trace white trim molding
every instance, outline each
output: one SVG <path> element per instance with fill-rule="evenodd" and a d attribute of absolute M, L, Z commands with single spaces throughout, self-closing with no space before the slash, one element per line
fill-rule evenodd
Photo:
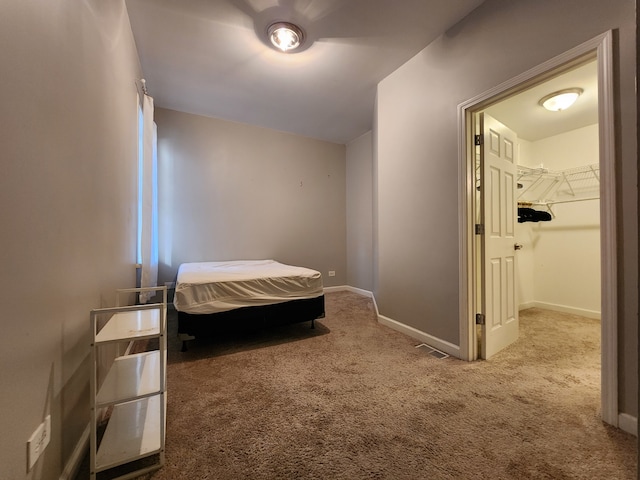
<path fill-rule="evenodd" d="M 460 359 L 460 350 L 459 346 L 454 345 L 448 342 L 428 334 L 412 327 L 389 318 L 378 314 L 378 322 L 390 328 L 422 342 L 429 346 Z"/>
<path fill-rule="evenodd" d="M 591 42 L 596 45 L 598 64 L 598 85 L 600 180 L 602 194 L 600 202 L 601 260 L 601 291 L 602 337 L 601 341 L 602 355 L 601 393 L 603 421 L 618 427 L 618 326 L 617 313 L 618 309 L 617 292 L 617 246 L 615 149 L 614 100 L 613 57 L 613 36 L 611 30 Z"/>
<path fill-rule="evenodd" d="M 323 289 L 324 293 L 329 293 L 341 291 L 349 290 L 349 287 L 342 285 L 344 286 L 336 286 L 324 287 Z"/>
<path fill-rule="evenodd" d="M 374 304 L 376 303 L 375 298 L 372 292 L 367 290 L 361 289 L 356 287 L 346 286 L 345 289 L 351 292 L 358 294 L 362 296 L 365 296 L 373 299 Z M 377 311 L 377 304 L 376 306 L 376 313 Z"/>
<path fill-rule="evenodd" d="M 622 430 L 637 437 L 638 436 L 637 427 L 637 417 L 625 413 L 621 413 L 618 417 L 618 427 Z"/>
<path fill-rule="evenodd" d="M 324 288 L 325 292 L 345 291 L 349 291 L 372 299 L 376 315 L 379 323 L 390 328 L 426 344 L 436 349 L 455 357 L 460 358 L 460 347 L 426 333 L 407 325 L 380 314 L 375 297 L 372 292 L 354 287 L 348 286 L 342 286 L 340 287 L 332 287 Z"/>
<path fill-rule="evenodd" d="M 534 302 L 529 302 L 520 306 L 519 310 L 523 310 L 527 308 L 537 308 L 576 315 L 592 319 L 601 319 L 601 312 L 593 310 L 588 310 L 570 306 L 563 305 L 544 302 L 532 301 Z"/>

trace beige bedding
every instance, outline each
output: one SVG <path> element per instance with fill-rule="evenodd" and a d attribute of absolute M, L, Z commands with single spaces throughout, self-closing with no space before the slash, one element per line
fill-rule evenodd
<path fill-rule="evenodd" d="M 175 308 L 181 312 L 196 314 L 218 313 L 248 306 L 268 305 L 292 300 L 314 298 L 323 295 L 322 273 L 308 268 L 286 265 L 273 260 L 250 260 L 248 261 L 233 261 L 185 263 L 180 266 L 178 271 L 174 301 Z"/>

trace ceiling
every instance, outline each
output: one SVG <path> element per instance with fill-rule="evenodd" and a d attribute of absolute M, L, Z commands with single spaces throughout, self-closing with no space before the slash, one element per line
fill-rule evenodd
<path fill-rule="evenodd" d="M 347 143 L 371 129 L 377 84 L 478 6 L 482 0 L 292 0 L 126 0 L 132 28 L 148 89 L 157 106 L 197 114 L 260 126 L 342 144 Z M 488 108 L 488 112 L 526 140 L 534 141 L 597 122 L 597 66 L 593 62 L 567 72 Z M 265 32 L 269 24 L 279 20 L 293 21 L 303 28 L 308 39 L 299 53 L 282 54 L 268 45 Z M 561 112 L 548 112 L 538 105 L 539 99 L 551 92 L 572 87 L 584 88 L 584 93 L 572 108 Z"/>
<path fill-rule="evenodd" d="M 132 28 L 147 87 L 157 106 L 275 129 L 342 144 L 347 143 L 371 129 L 376 89 L 379 82 L 481 4 L 481 0 L 126 0 Z M 300 53 L 281 54 L 267 45 L 265 31 L 272 22 L 284 20 L 292 21 L 302 27 L 308 39 Z"/>
<path fill-rule="evenodd" d="M 566 72 L 486 109 L 486 112 L 507 126 L 517 134 L 519 138 L 530 141 L 535 141 L 579 128 L 598 123 L 598 110 L 597 63 L 596 60 Z M 573 106 L 566 110 L 557 112 L 549 112 L 538 104 L 541 98 L 553 92 L 574 87 L 582 88 L 584 91 Z"/>

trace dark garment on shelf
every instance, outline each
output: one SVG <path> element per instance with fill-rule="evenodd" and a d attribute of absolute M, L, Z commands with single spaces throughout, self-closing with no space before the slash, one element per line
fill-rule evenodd
<path fill-rule="evenodd" d="M 518 223 L 530 222 L 551 221 L 552 217 L 549 212 L 541 211 L 526 207 L 518 207 Z"/>

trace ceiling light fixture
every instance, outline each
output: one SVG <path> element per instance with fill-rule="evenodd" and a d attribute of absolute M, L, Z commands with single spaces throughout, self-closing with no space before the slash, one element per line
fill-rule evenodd
<path fill-rule="evenodd" d="M 574 103 L 583 92 L 582 88 L 571 88 L 569 89 L 561 90 L 548 95 L 539 100 L 539 105 L 550 111 L 561 111 L 566 109 L 573 105 Z"/>
<path fill-rule="evenodd" d="M 268 37 L 273 45 L 279 50 L 283 52 L 289 52 L 293 51 L 301 46 L 304 40 L 304 34 L 301 28 L 289 22 L 277 22 L 270 25 L 267 30 Z"/>

